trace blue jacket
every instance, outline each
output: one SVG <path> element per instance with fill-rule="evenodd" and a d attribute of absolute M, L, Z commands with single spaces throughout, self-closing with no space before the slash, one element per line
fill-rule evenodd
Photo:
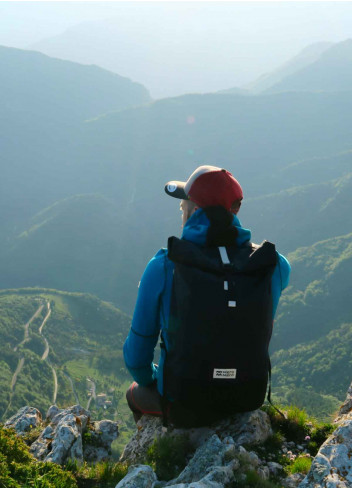
<path fill-rule="evenodd" d="M 151 384 L 156 378 L 159 392 L 163 395 L 163 369 L 165 352 L 162 348 L 158 366 L 153 363 L 154 357 L 154 352 L 161 330 L 167 351 L 168 350 L 167 337 L 167 329 L 170 306 L 174 264 L 167 256 L 167 249 L 161 249 L 147 265 L 141 280 L 131 328 L 123 348 L 125 363 L 134 380 L 139 384 L 145 386 Z M 205 245 L 207 232 L 210 223 L 204 211 L 200 208 L 188 220 L 183 230 L 182 238 L 200 245 Z M 285 257 L 277 253 L 279 258 L 272 277 L 273 309 L 273 320 L 278 305 L 281 292 L 288 285 L 290 273 L 290 265 Z M 238 229 L 237 245 L 241 246 L 251 239 L 251 232 L 243 227 L 235 214 L 233 224 Z"/>

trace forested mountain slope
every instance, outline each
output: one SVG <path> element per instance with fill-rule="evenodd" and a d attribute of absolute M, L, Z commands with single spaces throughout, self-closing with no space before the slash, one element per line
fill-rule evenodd
<path fill-rule="evenodd" d="M 251 199 L 243 203 L 240 216 L 246 226 L 253 228 L 254 240 L 259 241 L 266 239 L 273 241 L 285 253 L 293 251 L 300 247 L 313 244 L 333 236 L 339 236 L 352 231 L 352 219 L 349 210 L 352 204 L 352 173 L 345 173 L 344 175 L 336 179 L 319 183 L 296 186 L 271 195 L 263 196 Z M 336 169 L 336 175 L 340 171 Z M 350 164 L 352 170 L 352 160 Z"/>
<path fill-rule="evenodd" d="M 130 321 L 129 317 L 111 305 L 87 294 L 70 293 L 47 289 L 0 290 L 0 335 L 1 339 L 0 386 L 0 418 L 11 415 L 23 405 L 37 405 L 44 414 L 50 404 L 55 403 L 61 406 L 79 402 L 83 406 L 89 405 L 93 412 L 105 409 L 113 419 L 119 410 L 121 420 L 128 423 L 129 418 L 124 406 L 124 392 L 129 381 L 122 357 L 122 345 L 129 329 Z M 96 398 L 99 393 L 105 393 L 104 399 Z M 123 399 L 122 408 L 119 403 Z"/>
<path fill-rule="evenodd" d="M 1 155 L 0 214 L 1 223 L 0 240 L 4 230 L 9 231 L 17 224 L 56 200 L 55 195 L 66 196 L 76 192 L 79 175 L 73 175 L 77 182 L 72 181 L 71 170 L 75 162 L 73 154 L 65 152 L 69 143 L 71 147 L 85 143 L 76 141 L 78 128 L 87 120 L 106 112 L 120 110 L 150 102 L 149 92 L 141 85 L 95 66 L 86 66 L 49 57 L 37 52 L 27 51 L 0 46 L 0 105 L 1 109 L 0 126 Z"/>
<path fill-rule="evenodd" d="M 278 348 L 288 348 L 295 345 L 317 339 L 329 333 L 332 329 L 340 327 L 343 323 L 352 321 L 352 308 L 350 302 L 350 291 L 347 285 L 349 283 L 352 271 L 352 233 L 347 235 L 333 238 L 317 243 L 309 248 L 300 248 L 288 256 L 292 266 L 292 284 L 282 300 L 275 333 L 273 347 Z"/>
<path fill-rule="evenodd" d="M 282 298 L 275 325 L 272 345 L 274 372 L 274 392 L 293 404 L 298 404 L 326 416 L 336 408 L 339 401 L 343 400 L 345 389 L 349 384 L 352 367 L 352 309 L 349 285 L 352 274 L 352 232 L 346 235 L 328 239 L 306 248 L 301 248 L 288 255 L 292 268 L 292 284 Z M 330 396 L 336 398 L 335 404 Z"/>
<path fill-rule="evenodd" d="M 39 213 L 28 224 L 28 228 L 17 236 L 3 252 L 4 259 L 0 265 L 0 286 L 5 287 L 32 286 L 36 285 L 74 291 L 88 291 L 115 302 L 131 311 L 136 295 L 138 282 L 145 265 L 159 247 L 166 246 L 167 236 L 181 233 L 180 219 L 176 201 L 169 199 L 175 208 L 170 213 L 169 220 L 158 211 L 158 227 L 153 222 L 154 214 L 147 216 L 142 214 L 140 223 L 134 221 L 133 206 L 120 208 L 115 202 L 100 195 L 89 194 L 76 196 L 61 201 Z M 244 227 L 252 229 L 252 238 L 256 243 L 266 239 L 275 243 L 279 251 L 286 253 L 304 245 L 308 246 L 332 236 L 338 236 L 352 230 L 352 222 L 349 210 L 352 206 L 351 174 L 347 174 L 336 180 L 297 187 L 266 196 L 245 200 L 239 215 Z M 304 266 L 299 273 L 293 275 L 293 280 L 301 280 L 310 273 Z M 162 194 L 162 187 L 159 191 L 159 198 L 167 200 Z"/>
<path fill-rule="evenodd" d="M 26 123 L 30 120 L 34 123 L 36 116 L 40 115 L 47 123 L 50 119 L 53 123 L 60 121 L 83 121 L 107 112 L 143 104 L 151 100 L 147 90 L 140 84 L 135 83 L 128 79 L 94 65 L 89 66 L 50 57 L 35 51 L 27 51 L 8 47 L 0 46 L 0 100 L 5 109 L 15 117 L 20 115 L 22 120 L 26 114 Z"/>

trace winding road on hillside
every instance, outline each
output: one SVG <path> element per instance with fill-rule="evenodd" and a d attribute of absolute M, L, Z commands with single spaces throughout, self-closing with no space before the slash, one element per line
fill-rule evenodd
<path fill-rule="evenodd" d="M 50 350 L 49 344 L 46 338 L 43 334 L 42 331 L 44 326 L 49 318 L 51 314 L 51 310 L 50 303 L 48 300 L 47 305 L 47 307 L 48 311 L 42 323 L 39 328 L 38 332 L 43 338 L 46 346 L 43 354 L 41 358 L 43 359 L 41 360 L 47 360 L 47 359 L 49 352 L 49 348 Z"/>
<path fill-rule="evenodd" d="M 48 360 L 48 362 L 52 370 L 54 381 L 54 389 L 52 401 L 52 404 L 56 404 L 57 393 L 58 389 L 58 383 L 56 371 L 52 366 Z"/>
<path fill-rule="evenodd" d="M 44 326 L 49 318 L 51 314 L 51 310 L 50 303 L 48 300 L 47 305 L 48 312 L 43 321 L 38 331 L 41 336 L 42 334 L 42 330 Z"/>
<path fill-rule="evenodd" d="M 15 372 L 12 378 L 11 385 L 11 391 L 13 391 L 15 385 L 17 380 L 18 375 L 22 369 L 25 361 L 24 357 L 21 357 L 19 361 Z"/>
<path fill-rule="evenodd" d="M 88 400 L 86 408 L 88 411 L 89 409 L 92 399 L 96 400 L 96 386 L 95 382 L 91 379 L 86 379 L 90 382 L 91 386 L 91 395 Z"/>
<path fill-rule="evenodd" d="M 31 323 L 41 312 L 44 306 L 44 304 L 42 304 L 37 310 L 31 318 L 24 326 L 24 337 L 22 341 L 17 345 L 14 348 L 15 353 L 21 345 L 22 345 L 29 340 L 29 327 Z"/>
<path fill-rule="evenodd" d="M 54 388 L 52 402 L 54 404 L 56 403 L 58 387 L 58 383 L 56 371 L 52 364 L 51 363 L 48 358 L 50 347 L 49 343 L 47 339 L 43 334 L 43 328 L 46 323 L 48 320 L 51 314 L 51 310 L 50 301 L 47 301 L 46 307 L 47 306 L 48 311 L 43 321 L 38 330 L 38 332 L 42 337 L 45 343 L 45 349 L 41 358 L 42 360 L 46 361 L 49 367 L 51 368 L 53 375 Z"/>
<path fill-rule="evenodd" d="M 17 379 L 24 365 L 25 361 L 24 355 L 20 357 L 17 367 L 13 375 L 10 386 L 10 396 L 8 405 L 3 415 L 3 419 L 4 419 L 11 405 L 12 400 Z M 20 346 L 26 343 L 29 339 L 29 327 L 32 322 L 41 312 L 45 304 L 41 304 L 37 310 L 27 323 L 24 326 L 24 336 L 23 340 L 14 347 L 14 351 L 16 352 Z"/>
<path fill-rule="evenodd" d="M 41 358 L 42 360 L 46 360 L 48 356 L 50 347 L 49 348 L 49 344 L 46 338 L 44 337 L 43 336 L 44 341 L 46 346 L 45 345 L 45 350 Z"/>

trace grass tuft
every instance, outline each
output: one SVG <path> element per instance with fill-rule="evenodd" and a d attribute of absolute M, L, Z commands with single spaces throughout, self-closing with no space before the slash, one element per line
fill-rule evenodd
<path fill-rule="evenodd" d="M 105 461 L 94 464 L 85 463 L 79 467 L 76 462 L 71 461 L 66 464 L 66 468 L 74 473 L 75 476 L 78 483 L 78 487 L 86 488 L 91 487 L 115 487 L 118 482 L 124 477 L 125 477 L 128 471 L 128 465 L 125 463 L 114 463 L 110 461 Z"/>
<path fill-rule="evenodd" d="M 167 481 L 177 476 L 183 469 L 186 465 L 186 457 L 190 450 L 189 440 L 188 435 L 171 436 L 166 433 L 164 436 L 155 439 L 153 443 L 147 452 L 146 463 L 152 466 L 157 475 L 159 480 L 165 480 Z"/>
<path fill-rule="evenodd" d="M 297 458 L 291 463 L 292 464 L 287 465 L 285 469 L 288 474 L 293 474 L 298 473 L 307 474 L 311 468 L 312 460 L 310 457 L 305 456 L 301 456 Z"/>

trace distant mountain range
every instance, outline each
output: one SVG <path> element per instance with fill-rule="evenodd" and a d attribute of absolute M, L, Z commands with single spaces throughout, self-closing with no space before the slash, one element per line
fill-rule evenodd
<path fill-rule="evenodd" d="M 276 93 L 282 91 L 350 91 L 352 84 L 352 38 L 345 41 L 334 45 L 322 51 L 321 55 L 305 66 L 280 80 L 267 88 L 266 93 Z"/>
<path fill-rule="evenodd" d="M 55 123 L 65 120 L 66 122 L 77 121 L 81 122 L 107 112 L 119 110 L 148 103 L 151 99 L 146 88 L 141 85 L 130 80 L 93 65 L 88 66 L 49 57 L 38 52 L 22 50 L 0 46 L 0 89 L 1 103 L 5 105 L 6 110 L 12 111 L 14 117 L 19 115 L 24 116 L 31 102 L 31 113 L 26 117 L 44 116 L 48 122 Z"/>
<path fill-rule="evenodd" d="M 352 84 L 352 71 L 351 67 L 352 55 L 352 39 L 347 40 L 336 44 L 328 43 L 317 43 L 307 47 L 295 57 L 273 72 L 262 76 L 253 82 L 241 88 L 236 87 L 221 91 L 220 93 L 227 93 L 248 95 L 253 94 L 271 94 L 289 91 L 299 92 L 303 91 L 308 92 L 327 92 L 350 91 Z"/>
<path fill-rule="evenodd" d="M 222 91 L 222 93 L 239 93 L 241 92 L 249 94 L 258 94 L 274 86 L 291 75 L 310 65 L 319 59 L 322 54 L 330 47 L 334 44 L 333 43 L 325 42 L 318 43 L 315 43 L 305 48 L 293 58 L 274 71 L 262 75 L 256 80 L 242 88 L 232 88 Z"/>
<path fill-rule="evenodd" d="M 85 122 L 104 113 L 142 105 L 151 101 L 148 91 L 141 85 L 95 66 L 86 66 L 66 61 L 51 58 L 40 53 L 10 48 L 0 47 L 0 102 L 1 106 L 0 129 L 2 178 L 1 180 L 0 215 L 3 227 L 15 225 L 17 220 L 14 214 L 28 217 L 43 206 L 43 195 L 47 194 L 46 204 L 52 203 L 59 197 L 68 196 L 76 192 L 77 186 L 69 174 L 75 159 L 73 148 L 79 146 L 78 135 Z M 84 174 L 77 175 L 73 178 L 84 180 Z M 53 181 L 59 193 L 52 192 Z M 65 149 L 69 144 L 72 151 L 68 154 Z"/>
<path fill-rule="evenodd" d="M 189 2 L 185 4 L 176 2 L 142 3 L 135 4 L 128 2 L 115 7 L 115 12 L 109 18 L 79 23 L 54 36 L 43 39 L 27 47 L 54 57 L 86 64 L 95 64 L 144 84 L 151 92 L 154 98 L 164 98 L 189 93 L 208 93 L 235 86 L 244 87 L 264 73 L 268 75 L 302 48 L 303 36 L 295 35 L 300 28 L 299 17 L 305 23 L 300 6 L 267 4 L 256 4 L 257 16 L 253 15 L 252 6 L 245 3 L 227 2 L 222 4 Z M 312 60 L 320 46 L 313 46 L 292 63 L 296 68 Z M 311 37 L 322 38 L 313 22 L 310 29 Z M 336 34 L 326 31 L 327 38 Z M 310 14 L 317 18 L 312 7 Z M 288 28 L 282 33 L 284 24 Z M 297 28 L 293 31 L 295 23 Z"/>
<path fill-rule="evenodd" d="M 346 285 L 352 270 L 348 241 L 352 232 L 352 203 L 352 92 L 332 83 L 323 90 L 312 82 L 330 67 L 336 80 L 347 75 L 352 45 L 347 41 L 327 48 L 315 61 L 280 81 L 280 93 L 250 95 L 230 94 L 191 95 L 151 102 L 145 88 L 126 83 L 134 91 L 130 98 L 119 97 L 119 77 L 94 67 L 95 78 L 89 78 L 90 67 L 51 59 L 40 54 L 2 48 L 4 69 L 0 70 L 2 117 L 0 124 L 3 152 L 1 165 L 0 224 L 0 287 L 5 289 L 34 286 L 91 293 L 112 302 L 127 313 L 132 313 L 137 291 L 137 285 L 146 263 L 161 246 L 165 246 L 167 237 L 181 232 L 178 202 L 164 195 L 163 186 L 167 180 L 184 179 L 200 164 L 214 164 L 229 169 L 243 184 L 245 199 L 239 216 L 245 227 L 253 228 L 253 241 L 272 240 L 282 253 L 289 253 L 293 264 L 292 282 L 279 307 L 273 342 L 273 362 L 278 396 L 288 403 L 302 387 L 314 397 L 315 407 L 309 404 L 309 396 L 300 395 L 308 407 L 324 415 L 341 401 L 349 381 L 342 370 L 351 360 L 351 351 L 343 346 L 349 344 L 352 312 Z M 282 89 L 284 82 L 300 76 L 308 90 Z M 304 381 L 294 374 L 295 364 L 304 363 Z M 322 347 L 337 361 L 324 363 L 324 357 L 318 357 Z M 317 375 L 309 371 L 308 352 L 314 359 Z M 83 98 L 75 96 L 81 83 L 86 83 Z M 23 83 L 23 67 L 27 67 L 29 84 Z M 78 81 L 74 93 L 70 88 L 76 76 Z M 93 93 L 98 99 L 88 105 Z"/>

